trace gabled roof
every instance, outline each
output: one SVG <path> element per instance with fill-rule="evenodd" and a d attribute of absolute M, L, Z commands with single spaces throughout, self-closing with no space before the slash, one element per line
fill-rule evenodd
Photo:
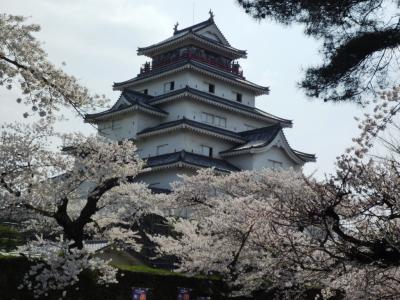
<path fill-rule="evenodd" d="M 292 127 L 292 121 L 287 119 L 281 118 L 263 111 L 255 107 L 248 106 L 238 102 L 230 100 L 205 92 L 187 86 L 184 88 L 180 89 L 154 97 L 148 100 L 148 104 L 157 105 L 175 99 L 180 98 L 184 96 L 193 97 L 201 101 L 204 101 L 231 111 L 234 111 L 240 113 L 260 119 L 267 120 L 271 122 L 276 122 L 280 123 L 282 127 Z"/>
<path fill-rule="evenodd" d="M 156 156 L 150 157 L 146 159 L 146 168 L 142 171 L 150 171 L 162 168 L 184 167 L 201 168 L 214 168 L 218 171 L 225 172 L 240 171 L 240 169 L 231 164 L 227 161 L 206 156 L 183 151 Z"/>
<path fill-rule="evenodd" d="M 280 125 L 272 125 L 274 126 L 265 127 L 247 131 L 241 132 L 239 134 L 248 141 L 247 142 L 236 146 L 228 150 L 219 153 L 223 156 L 228 156 L 244 154 L 248 153 L 252 153 L 255 151 L 263 151 L 271 146 L 278 136 L 281 135 L 283 142 L 283 147 L 292 158 L 303 162 L 311 161 L 315 161 L 316 159 L 315 155 L 305 153 L 292 149 L 288 143 L 286 138 Z"/>
<path fill-rule="evenodd" d="M 222 81 L 227 81 L 243 88 L 249 89 L 256 93 L 256 95 L 268 94 L 269 90 L 269 87 L 261 86 L 259 85 L 244 79 L 238 75 L 218 69 L 204 63 L 187 58 L 172 64 L 152 70 L 152 71 L 141 74 L 136 77 L 126 81 L 114 83 L 113 88 L 115 90 L 121 90 L 127 87 L 132 86 L 138 83 L 142 83 L 151 80 L 153 80 L 187 69 L 193 70 L 213 78 L 218 79 Z"/>
<path fill-rule="evenodd" d="M 120 114 L 136 110 L 139 110 L 153 115 L 162 116 L 166 116 L 169 114 L 162 110 L 157 107 L 150 105 L 146 102 L 152 97 L 142 93 L 130 90 L 124 90 L 121 94 L 117 102 L 109 109 L 103 112 L 85 115 L 85 122 L 93 122 L 96 120 L 103 119 L 107 118 L 111 116 Z"/>
<path fill-rule="evenodd" d="M 231 46 L 225 37 L 215 23 L 213 17 L 207 20 L 199 23 L 179 30 L 175 30 L 174 35 L 158 43 L 145 47 L 138 47 L 138 55 L 146 55 L 152 57 L 173 48 L 177 46 L 181 46 L 200 43 L 200 45 L 210 46 L 212 48 L 225 54 L 225 55 L 234 59 L 246 57 L 246 51 L 237 49 Z"/>
<path fill-rule="evenodd" d="M 237 133 L 221 128 L 202 123 L 192 120 L 185 118 L 181 119 L 164 123 L 154 127 L 147 128 L 138 133 L 137 138 L 150 136 L 163 133 L 174 130 L 181 129 L 190 129 L 196 132 L 205 133 L 220 138 L 229 140 L 236 143 L 242 143 L 246 140 Z"/>
<path fill-rule="evenodd" d="M 197 32 L 203 29 L 212 25 L 215 25 L 214 19 L 213 18 L 209 18 L 206 20 L 201 22 L 185 28 L 177 30 L 174 32 L 174 36 L 180 35 L 183 34 L 190 32 Z M 224 43 L 229 46 L 229 42 L 224 38 Z"/>

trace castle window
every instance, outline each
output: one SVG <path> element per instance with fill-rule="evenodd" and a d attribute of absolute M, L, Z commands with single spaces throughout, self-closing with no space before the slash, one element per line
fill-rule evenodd
<path fill-rule="evenodd" d="M 215 116 L 215 120 L 214 123 L 216 126 L 223 127 L 225 128 L 226 126 L 226 118 L 217 116 Z"/>
<path fill-rule="evenodd" d="M 156 149 L 156 155 L 160 155 L 168 153 L 167 152 L 167 150 L 168 144 L 161 144 L 163 145 L 158 145 Z"/>
<path fill-rule="evenodd" d="M 205 124 L 206 123 L 220 127 L 226 127 L 226 118 L 224 117 L 219 116 L 204 112 L 202 114 L 202 120 Z"/>
<path fill-rule="evenodd" d="M 121 121 L 113 120 L 112 123 L 112 128 L 113 130 L 117 129 L 121 129 L 122 127 L 122 123 Z"/>
<path fill-rule="evenodd" d="M 208 146 L 202 145 L 201 146 L 201 153 L 206 156 L 212 157 L 213 155 L 213 148 Z"/>
<path fill-rule="evenodd" d="M 208 91 L 209 93 L 213 93 L 214 95 L 215 91 L 215 85 L 210 83 L 208 85 Z"/>
<path fill-rule="evenodd" d="M 174 81 L 170 81 L 172 82 L 168 82 L 164 83 L 164 92 L 166 92 L 174 90 Z"/>
<path fill-rule="evenodd" d="M 242 103 L 242 94 L 240 93 L 236 93 L 236 101 Z"/>

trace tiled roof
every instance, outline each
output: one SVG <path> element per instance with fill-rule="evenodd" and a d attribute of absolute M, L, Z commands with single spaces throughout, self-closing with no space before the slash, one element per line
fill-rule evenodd
<path fill-rule="evenodd" d="M 156 104 L 163 99 L 167 98 L 187 92 L 200 97 L 208 99 L 212 101 L 230 108 L 234 108 L 244 112 L 256 115 L 279 122 L 284 127 L 292 127 L 292 121 L 287 119 L 281 118 L 263 111 L 254 107 L 248 106 L 235 101 L 230 100 L 208 93 L 186 86 L 185 88 L 173 91 L 172 92 L 157 96 L 150 99 L 148 101 L 149 104 Z"/>
<path fill-rule="evenodd" d="M 182 125 L 186 125 L 191 127 L 200 129 L 211 132 L 218 135 L 223 135 L 231 138 L 237 141 L 245 141 L 245 139 L 241 137 L 238 133 L 221 128 L 213 126 L 185 118 L 177 120 L 160 124 L 160 125 L 153 127 L 147 128 L 143 130 L 137 134 L 138 136 L 159 131 L 165 129 L 177 127 Z"/>
<path fill-rule="evenodd" d="M 100 113 L 88 114 L 85 115 L 85 121 L 90 121 L 110 114 L 124 111 L 137 106 L 145 110 L 151 111 L 158 114 L 164 115 L 168 115 L 168 113 L 158 108 L 147 103 L 147 101 L 152 97 L 142 93 L 130 90 L 124 90 L 121 95 L 120 98 L 122 97 L 131 104 L 124 103 L 117 105 L 120 102 L 118 101 L 109 109 Z"/>
<path fill-rule="evenodd" d="M 230 152 L 240 151 L 249 149 L 263 147 L 271 143 L 282 129 L 281 125 L 272 125 L 274 126 L 265 127 L 247 131 L 244 131 L 239 133 L 247 142 L 237 146 L 236 146 L 228 150 L 220 152 L 221 154 L 225 153 Z"/>
<path fill-rule="evenodd" d="M 205 28 L 211 25 L 215 24 L 214 19 L 212 18 L 210 18 L 206 20 L 188 27 L 178 30 L 177 30 L 174 32 L 174 36 L 184 33 L 190 32 L 191 31 L 195 32 Z"/>
<path fill-rule="evenodd" d="M 220 152 L 220 154 L 229 154 L 242 151 L 247 152 L 248 150 L 260 148 L 267 146 L 275 139 L 280 132 L 282 132 L 282 128 L 279 124 L 271 126 L 256 129 L 237 133 L 247 140 L 247 142 L 243 144 L 238 145 L 232 148 L 225 151 Z M 315 161 L 316 159 L 315 155 L 297 151 L 291 148 L 287 141 L 285 136 L 283 134 L 283 137 L 288 148 L 297 158 L 303 161 Z"/>
<path fill-rule="evenodd" d="M 269 87 L 261 86 L 254 83 L 246 80 L 235 74 L 214 68 L 206 64 L 188 58 L 166 66 L 158 68 L 146 73 L 140 75 L 127 81 L 115 83 L 113 84 L 114 90 L 133 83 L 139 82 L 145 79 L 148 79 L 156 75 L 159 75 L 185 66 L 192 67 L 211 73 L 214 75 L 221 76 L 222 78 L 231 80 L 236 83 L 258 90 L 262 94 L 269 93 Z"/>
<path fill-rule="evenodd" d="M 155 49 L 159 47 L 164 47 L 172 44 L 178 41 L 182 41 L 182 39 L 191 38 L 195 37 L 215 45 L 218 47 L 223 48 L 235 53 L 237 58 L 246 57 L 246 51 L 237 49 L 231 46 L 222 33 L 219 29 L 218 30 L 221 34 L 223 38 L 223 43 L 217 41 L 197 33 L 201 30 L 209 26 L 214 25 L 218 28 L 215 23 L 211 17 L 210 19 L 188 27 L 178 30 L 176 30 L 172 36 L 160 42 L 151 45 L 146 47 L 138 47 L 138 54 L 143 54 L 148 53 Z"/>
<path fill-rule="evenodd" d="M 240 171 L 240 169 L 231 164 L 227 161 L 197 154 L 192 153 L 181 150 L 183 151 L 156 156 L 150 157 L 146 159 L 146 167 L 150 168 L 164 166 L 173 165 L 177 163 L 185 163 L 197 167 L 205 168 L 209 168 L 214 167 L 216 170 L 224 172 Z"/>

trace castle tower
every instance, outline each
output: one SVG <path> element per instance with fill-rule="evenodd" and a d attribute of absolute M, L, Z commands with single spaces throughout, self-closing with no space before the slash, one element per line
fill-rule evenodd
<path fill-rule="evenodd" d="M 176 24 L 172 37 L 150 46 L 138 49 L 138 55 L 144 55 L 150 58 L 151 62 L 145 63 L 137 76 L 124 82 L 114 83 L 113 89 L 121 91 L 119 99 L 109 110 L 99 113 L 86 115 L 86 121 L 98 125 L 99 134 L 113 140 L 134 139 L 140 156 L 148 162 L 139 179 L 156 189 L 168 189 L 171 182 L 178 180 L 178 174 L 194 174 L 197 169 L 202 168 L 214 167 L 217 172 L 227 172 L 268 168 L 301 168 L 306 162 L 315 161 L 315 156 L 291 149 L 282 130 L 292 126 L 292 122 L 255 108 L 255 97 L 269 92 L 269 88 L 251 82 L 246 79 L 237 60 L 247 57 L 246 51 L 232 47 L 214 22 L 213 16 L 210 11 L 210 19 L 180 30 Z"/>

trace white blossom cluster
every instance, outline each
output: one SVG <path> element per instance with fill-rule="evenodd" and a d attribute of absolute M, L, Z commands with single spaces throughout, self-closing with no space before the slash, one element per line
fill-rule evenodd
<path fill-rule="evenodd" d="M 37 261 L 24 276 L 23 283 L 19 288 L 26 288 L 32 291 L 35 298 L 42 296 L 48 296 L 49 291 L 62 291 L 61 296 L 66 297 L 66 288 L 75 285 L 79 280 L 79 276 L 83 270 L 88 270 L 96 272 L 98 284 L 102 284 L 117 283 L 116 276 L 117 270 L 109 264 L 111 261 L 106 261 L 97 257 L 93 257 L 84 249 L 69 249 L 70 242 L 62 239 L 55 241 L 46 240 L 37 236 L 37 240 L 29 242 L 18 250 L 29 258 Z"/>
<path fill-rule="evenodd" d="M 151 238 L 159 244 L 159 253 L 178 256 L 180 271 L 192 273 L 218 274 L 230 283 L 234 292 L 247 295 L 258 290 L 273 290 L 290 299 L 300 296 L 306 289 L 315 288 L 321 291 L 317 296 L 326 299 L 341 292 L 346 299 L 396 299 L 400 297 L 399 283 L 400 239 L 400 176 L 399 145 L 390 149 L 398 152 L 386 159 L 372 160 L 366 156 L 379 136 L 394 119 L 399 107 L 398 87 L 381 95 L 382 99 L 376 104 L 375 113 L 366 116 L 360 123 L 361 133 L 351 148 L 337 160 L 337 172 L 322 181 L 316 181 L 292 170 L 268 170 L 239 172 L 226 175 L 217 174 L 211 170 L 203 170 L 193 177 L 183 177 L 183 181 L 174 185 L 172 206 L 190 207 L 193 213 L 190 220 L 170 220 L 178 234 L 173 237 L 156 236 Z"/>
<path fill-rule="evenodd" d="M 104 96 L 94 95 L 90 95 L 88 89 L 80 85 L 75 77 L 68 75 L 60 68 L 58 68 L 48 61 L 46 52 L 42 49 L 41 44 L 33 35 L 40 30 L 40 26 L 33 24 L 27 24 L 27 18 L 5 14 L 0 14 L 0 86 L 5 86 L 8 90 L 17 87 L 22 91 L 23 98 L 18 98 L 16 102 L 22 102 L 30 106 L 31 110 L 23 114 L 24 117 L 35 114 L 51 119 L 56 111 L 63 107 L 73 108 L 78 114 L 83 115 L 85 109 L 93 108 L 105 105 L 106 100 Z"/>
<path fill-rule="evenodd" d="M 77 282 L 79 274 L 84 270 L 97 270 L 99 275 L 98 282 L 115 282 L 115 270 L 106 262 L 95 257 L 86 251 L 84 245 L 85 239 L 101 239 L 120 248 L 129 247 L 140 251 L 139 237 L 133 228 L 142 216 L 151 213 L 162 214 L 158 208 L 169 196 L 160 194 L 155 195 L 143 183 L 133 182 L 145 163 L 139 159 L 136 153 L 136 148 L 130 141 L 112 142 L 95 137 L 86 137 L 79 135 L 61 136 L 54 132 L 50 123 L 43 121 L 34 125 L 3 124 L 0 139 L 0 202 L 1 212 L 18 212 L 16 218 L 24 223 L 24 228 L 46 236 L 62 236 L 66 238 L 59 241 L 41 239 L 29 243 L 20 251 L 31 258 L 38 259 L 25 278 L 25 286 L 32 290 L 36 296 L 46 294 L 49 290 L 62 289 Z M 58 139 L 62 139 L 67 144 L 62 151 L 54 151 L 52 145 Z"/>

